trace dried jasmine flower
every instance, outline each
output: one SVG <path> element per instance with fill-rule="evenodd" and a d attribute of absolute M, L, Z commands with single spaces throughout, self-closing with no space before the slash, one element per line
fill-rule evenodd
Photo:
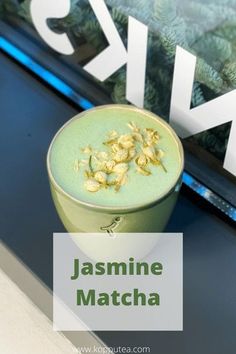
<path fill-rule="evenodd" d="M 144 147 L 142 150 L 145 156 L 151 159 L 151 160 L 155 160 L 156 158 L 155 153 L 155 149 L 151 146 L 146 146 L 148 147 Z"/>
<path fill-rule="evenodd" d="M 125 149 L 121 149 L 117 151 L 114 155 L 114 160 L 117 162 L 123 162 L 127 160 L 129 155 L 129 151 Z"/>
<path fill-rule="evenodd" d="M 85 180 L 85 185 L 84 183 L 86 189 L 90 192 L 97 192 L 101 187 L 100 183 L 95 180 L 96 179 L 91 178 L 89 179 L 86 181 Z"/>
<path fill-rule="evenodd" d="M 163 158 L 164 156 L 164 151 L 160 149 L 156 151 L 156 156 L 158 160 L 159 158 L 159 160 Z"/>
<path fill-rule="evenodd" d="M 117 139 L 111 139 L 102 143 L 105 145 L 108 146 L 114 145 L 117 141 Z"/>
<path fill-rule="evenodd" d="M 106 173 L 102 171 L 99 171 L 94 174 L 94 179 L 98 182 L 105 185 L 107 181 L 107 175 Z"/>
<path fill-rule="evenodd" d="M 156 143 L 159 141 L 160 137 L 157 131 L 153 129 L 149 128 L 146 128 L 145 131 L 148 137 L 153 139 L 153 142 Z"/>
<path fill-rule="evenodd" d="M 84 176 L 87 178 L 89 178 L 93 177 L 93 173 L 91 171 L 85 170 L 84 172 Z"/>
<path fill-rule="evenodd" d="M 142 134 L 136 132 L 132 134 L 134 140 L 138 142 L 143 143 L 143 138 Z"/>
<path fill-rule="evenodd" d="M 120 174 L 122 175 L 118 175 L 116 179 L 115 190 L 117 193 L 120 190 L 121 186 L 125 185 L 127 182 L 127 178 L 128 180 L 127 174 Z"/>
<path fill-rule="evenodd" d="M 163 158 L 164 154 L 164 153 L 161 149 L 157 151 L 156 152 L 156 159 L 152 161 L 151 162 L 155 165 L 160 165 L 166 173 L 167 171 L 167 170 L 164 165 L 161 159 Z"/>
<path fill-rule="evenodd" d="M 135 163 L 140 167 L 143 167 L 147 165 L 149 161 L 149 158 L 143 153 L 142 153 L 135 159 Z"/>
<path fill-rule="evenodd" d="M 128 179 L 128 178 L 127 174 L 122 174 L 124 175 L 119 175 L 117 179 L 118 184 L 122 185 L 121 186 L 126 184 Z"/>
<path fill-rule="evenodd" d="M 138 166 L 136 169 L 137 171 L 138 172 L 143 175 L 146 176 L 147 176 L 151 175 L 151 171 L 146 168 Z"/>
<path fill-rule="evenodd" d="M 116 164 L 117 163 L 113 160 L 110 160 L 105 162 L 105 167 L 104 165 L 105 169 L 105 172 L 110 173 L 112 172 L 114 167 Z"/>
<path fill-rule="evenodd" d="M 108 181 L 107 180 L 107 185 L 111 187 L 115 186 L 117 183 L 117 177 L 114 175 L 110 175 Z"/>
<path fill-rule="evenodd" d="M 118 174 L 123 174 L 127 172 L 129 168 L 128 164 L 126 163 L 120 163 L 116 165 L 113 168 L 113 172 L 117 173 Z"/>
<path fill-rule="evenodd" d="M 134 143 L 132 135 L 127 134 L 125 135 L 121 135 L 118 140 L 118 144 L 119 144 L 124 148 L 128 149 L 134 147 Z"/>
<path fill-rule="evenodd" d="M 111 148 L 114 153 L 115 153 L 122 149 L 121 145 L 119 145 L 119 144 L 115 142 L 116 143 L 112 144 Z"/>
<path fill-rule="evenodd" d="M 98 152 L 96 155 L 96 157 L 100 160 L 104 160 L 108 159 L 109 156 L 108 153 L 103 151 L 104 152 Z"/>
<path fill-rule="evenodd" d="M 153 160 L 150 161 L 152 165 L 156 166 L 160 166 L 161 165 L 161 161 L 157 159 Z"/>
<path fill-rule="evenodd" d="M 151 128 L 148 128 L 141 130 L 133 121 L 127 125 L 131 130 L 131 134 L 123 134 L 119 135 L 115 130 L 111 131 L 108 135 L 108 140 L 102 143 L 107 147 L 107 151 L 94 151 L 89 144 L 82 152 L 90 155 L 88 160 L 76 160 L 74 166 L 75 171 L 78 171 L 80 165 L 88 165 L 88 168 L 84 172 L 86 180 L 84 185 L 87 191 L 92 192 L 97 192 L 103 188 L 113 188 L 117 193 L 122 186 L 126 184 L 128 180 L 128 173 L 131 163 L 135 163 L 137 172 L 145 176 L 151 175 L 150 169 L 148 168 L 150 164 L 157 166 L 161 166 L 166 173 L 167 171 L 162 161 L 165 153 L 160 149 L 158 149 L 157 145 L 160 139 L 158 132 Z"/>
<path fill-rule="evenodd" d="M 115 139 L 119 136 L 118 135 L 117 131 L 114 130 L 112 131 L 108 134 L 108 136 L 111 141 L 111 139 Z"/>
<path fill-rule="evenodd" d="M 140 130 L 136 125 L 134 122 L 131 122 L 126 125 L 134 132 L 137 133 L 141 132 L 140 131 Z"/>
<path fill-rule="evenodd" d="M 85 154 L 90 154 L 90 156 L 93 151 L 90 145 L 88 145 L 88 146 L 80 150 Z"/>

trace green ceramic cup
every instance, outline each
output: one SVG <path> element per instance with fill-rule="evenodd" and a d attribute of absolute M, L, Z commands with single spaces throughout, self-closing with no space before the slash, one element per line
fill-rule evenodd
<path fill-rule="evenodd" d="M 53 145 L 58 137 L 65 128 L 75 120 L 85 117 L 88 111 L 83 112 L 70 120 L 61 128 L 54 138 L 49 148 L 47 159 L 47 166 L 52 196 L 58 213 L 62 222 L 69 233 L 76 233 L 80 232 L 87 233 L 131 233 L 162 232 L 165 228 L 177 200 L 182 181 L 182 177 L 184 162 L 184 158 L 182 145 L 179 139 L 171 127 L 164 121 L 153 113 L 135 107 L 123 105 L 108 105 L 95 108 L 89 111 L 107 110 L 115 108 L 131 111 L 135 114 L 143 114 L 154 120 L 159 122 L 169 133 L 174 140 L 180 156 L 180 161 L 176 177 L 173 182 L 169 187 L 165 194 L 159 195 L 157 199 L 146 203 L 126 207 L 106 206 L 98 205 L 78 199 L 66 192 L 57 182 L 53 174 L 51 166 L 51 153 Z M 94 123 L 96 126 L 96 118 L 94 118 Z"/>

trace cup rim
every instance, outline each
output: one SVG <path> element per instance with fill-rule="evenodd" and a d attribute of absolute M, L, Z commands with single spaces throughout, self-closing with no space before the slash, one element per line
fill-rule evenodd
<path fill-rule="evenodd" d="M 46 161 L 47 165 L 47 171 L 49 176 L 49 180 L 55 189 L 65 197 L 71 201 L 79 205 L 88 209 L 97 211 L 102 212 L 106 212 L 112 214 L 117 213 L 119 214 L 132 212 L 149 208 L 159 203 L 166 198 L 172 193 L 182 176 L 184 168 L 184 152 L 182 144 L 179 138 L 171 126 L 167 122 L 157 115 L 145 109 L 136 107 L 132 105 L 120 104 L 108 104 L 94 107 L 90 109 L 83 111 L 70 119 L 60 128 L 54 136 L 52 140 L 48 149 Z M 175 140 L 177 144 L 180 156 L 180 168 L 178 173 L 174 182 L 170 187 L 167 192 L 162 193 L 159 197 L 151 201 L 144 204 L 143 203 L 126 206 L 122 207 L 110 206 L 106 206 L 95 204 L 80 200 L 74 197 L 65 191 L 57 182 L 52 173 L 50 165 L 50 158 L 52 147 L 55 141 L 63 129 L 73 121 L 78 119 L 83 116 L 88 112 L 96 110 L 112 109 L 114 108 L 127 109 L 145 114 L 146 114 L 151 118 L 159 121 L 159 123 L 166 127 L 169 131 Z"/>

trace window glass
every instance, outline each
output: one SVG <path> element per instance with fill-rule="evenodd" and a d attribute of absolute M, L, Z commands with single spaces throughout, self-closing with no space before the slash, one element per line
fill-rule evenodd
<path fill-rule="evenodd" d="M 145 80 L 144 107 L 156 113 L 168 121 L 169 120 L 174 68 L 176 55 L 176 45 L 197 57 L 191 102 L 191 108 L 200 106 L 233 90 L 236 86 L 236 0 L 141 0 L 105 0 L 105 4 L 116 27 L 125 50 L 129 47 L 128 28 L 129 16 L 148 26 L 146 73 Z M 35 42 L 43 44 L 44 48 L 66 65 L 70 65 L 75 70 L 85 72 L 83 68 L 95 58 L 109 46 L 108 39 L 89 1 L 85 0 L 71 0 L 69 14 L 62 18 L 47 18 L 47 26 L 57 34 L 66 34 L 74 49 L 73 55 L 64 55 L 55 51 L 38 35 L 33 22 L 30 10 L 31 0 L 2 0 L 0 4 L 0 15 L 3 20 L 18 30 L 23 30 Z M 235 184 L 236 171 L 222 168 L 226 154 L 231 126 L 232 115 L 226 123 L 216 124 L 212 128 L 186 138 L 184 142 L 189 151 Z M 104 81 L 86 72 L 87 78 L 92 81 L 116 103 L 131 103 L 127 98 L 127 68 L 125 63 Z M 232 165 L 236 163 L 236 157 L 232 157 Z M 139 45 L 139 33 L 137 33 L 137 45 Z M 66 4 L 67 0 L 59 2 Z M 46 2 L 42 1 L 42 8 Z"/>

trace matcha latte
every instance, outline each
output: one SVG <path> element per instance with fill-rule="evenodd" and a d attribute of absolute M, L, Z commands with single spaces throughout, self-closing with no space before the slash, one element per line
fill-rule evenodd
<path fill-rule="evenodd" d="M 48 156 L 48 167 L 51 180 L 61 192 L 83 204 L 105 208 L 130 209 L 152 204 L 169 194 L 175 187 L 181 175 L 183 168 L 183 155 L 181 143 L 169 125 L 153 114 L 146 111 L 129 106 L 115 105 L 108 105 L 87 111 L 71 120 L 58 132 L 51 145 Z"/>

